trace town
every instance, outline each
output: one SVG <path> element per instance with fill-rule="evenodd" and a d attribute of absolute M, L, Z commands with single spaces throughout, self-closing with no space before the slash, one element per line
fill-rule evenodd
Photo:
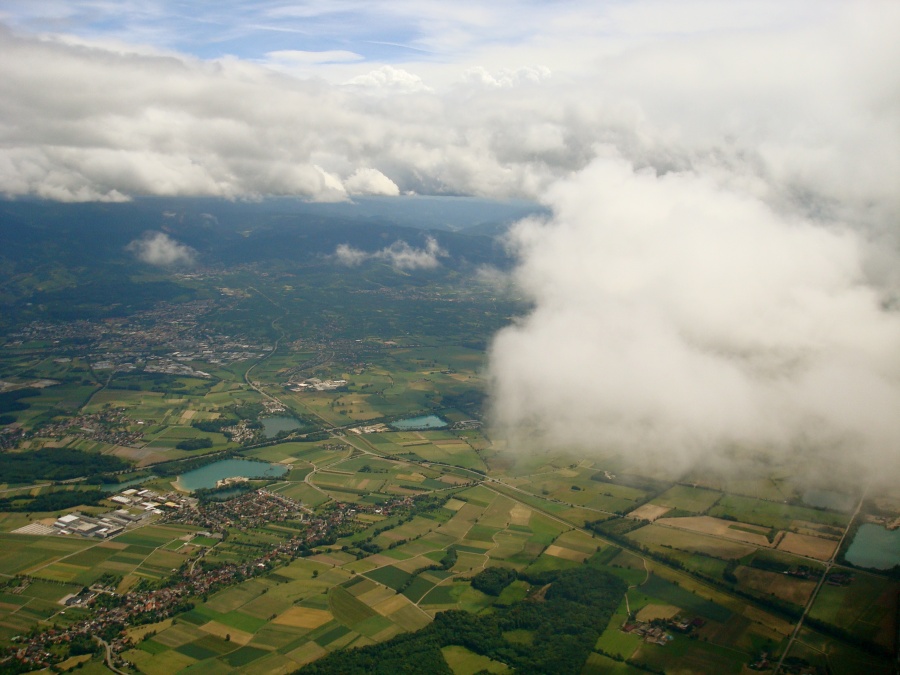
<path fill-rule="evenodd" d="M 7 348 L 14 349 L 26 343 L 42 342 L 52 344 L 63 362 L 74 357 L 85 359 L 94 371 L 128 372 L 137 370 L 175 375 L 185 375 L 204 378 L 210 375 L 189 366 L 188 362 L 200 362 L 215 366 L 222 366 L 260 357 L 271 350 L 272 344 L 254 343 L 247 337 L 224 335 L 209 330 L 203 323 L 203 317 L 211 312 L 228 310 L 228 299 L 195 301 L 181 304 L 159 303 L 155 308 L 143 311 L 126 318 L 112 318 L 101 321 L 83 320 L 50 323 L 35 321 L 8 336 Z"/>
<path fill-rule="evenodd" d="M 133 646 L 125 631 L 127 627 L 156 622 L 189 609 L 196 599 L 222 588 L 268 572 L 299 557 L 312 554 L 314 547 L 368 526 L 357 518 L 361 512 L 386 516 L 410 509 L 414 505 L 412 497 L 399 497 L 377 507 L 339 503 L 333 503 L 317 515 L 306 513 L 299 503 L 263 490 L 256 490 L 232 500 L 202 503 L 186 499 L 172 505 L 165 515 L 157 508 L 144 507 L 156 515 L 162 515 L 162 522 L 179 522 L 210 528 L 196 534 L 221 540 L 231 527 L 242 529 L 293 518 L 302 519 L 304 529 L 296 535 L 244 561 L 210 566 L 203 561 L 204 548 L 193 563 L 173 572 L 169 578 L 157 584 L 141 584 L 134 590 L 118 595 L 105 588 L 103 593 L 93 590 L 61 600 L 63 607 L 79 606 L 91 615 L 64 628 L 53 626 L 11 639 L 14 645 L 0 653 L 0 672 L 6 667 L 20 673 L 49 667 L 62 660 L 53 646 L 81 643 L 86 639 L 97 639 L 108 647 L 108 665 L 126 667 L 131 665 L 117 657 L 121 652 Z M 108 536 L 96 529 L 98 519 L 71 514 L 60 518 L 59 532 L 68 531 L 73 536 Z M 127 490 L 121 494 L 134 499 L 161 499 L 148 491 Z M 29 578 L 16 577 L 9 583 L 19 587 L 30 584 Z M 143 515 L 127 520 L 141 525 L 147 516 Z M 22 533 L 47 534 L 43 531 Z"/>

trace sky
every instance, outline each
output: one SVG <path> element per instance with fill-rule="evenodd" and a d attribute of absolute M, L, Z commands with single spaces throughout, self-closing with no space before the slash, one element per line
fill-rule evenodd
<path fill-rule="evenodd" d="M 900 4 L 889 0 L 562 0 L 558 2 L 299 2 L 59 1 L 0 0 L 0 195 L 65 201 L 124 200 L 143 195 L 207 195 L 240 200 L 283 194 L 316 201 L 344 201 L 360 195 L 432 194 L 531 199 L 550 207 L 552 216 L 521 222 L 505 242 L 520 261 L 512 277 L 535 309 L 494 338 L 488 369 L 494 423 L 533 445 L 618 449 L 626 456 L 659 458 L 679 467 L 724 456 L 724 447 L 783 456 L 809 448 L 828 461 L 851 455 L 900 478 L 900 244 Z M 427 267 L 442 264 L 438 249 L 409 251 L 399 246 L 373 255 Z M 149 238 L 134 245 L 141 256 L 191 256 L 174 242 Z M 346 248 L 335 256 L 345 264 L 362 264 L 371 254 Z"/>

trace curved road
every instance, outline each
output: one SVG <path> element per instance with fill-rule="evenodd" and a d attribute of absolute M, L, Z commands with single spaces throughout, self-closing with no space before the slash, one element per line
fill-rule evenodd
<path fill-rule="evenodd" d="M 128 675 L 128 673 L 117 668 L 112 661 L 112 654 L 111 647 L 108 643 L 98 636 L 94 635 L 94 639 L 105 649 L 105 663 L 108 668 L 119 675 Z"/>

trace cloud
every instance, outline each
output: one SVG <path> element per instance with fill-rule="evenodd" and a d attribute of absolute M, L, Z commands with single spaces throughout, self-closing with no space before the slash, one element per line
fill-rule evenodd
<path fill-rule="evenodd" d="M 347 80 L 346 85 L 361 87 L 383 92 L 424 92 L 433 90 L 425 84 L 420 77 L 405 70 L 385 65 L 380 68 Z"/>
<path fill-rule="evenodd" d="M 320 69 L 335 66 L 343 66 L 360 62 L 364 60 L 363 56 L 355 52 L 344 50 L 307 51 L 303 50 L 287 49 L 267 52 L 259 62 L 268 68 L 300 78 L 315 76 Z"/>
<path fill-rule="evenodd" d="M 460 21 L 476 31 L 517 41 L 501 54 L 486 45 L 470 55 L 482 63 L 418 61 L 393 65 L 351 60 L 354 50 L 267 50 L 273 58 L 302 64 L 308 79 L 275 72 L 259 62 L 228 57 L 212 60 L 62 37 L 17 35 L 0 29 L 5 56 L 0 67 L 0 191 L 7 196 L 34 195 L 66 200 L 121 199 L 136 195 L 205 195 L 231 198 L 287 195 L 326 200 L 343 199 L 357 190 L 366 171 L 375 166 L 403 192 L 537 198 L 559 178 L 612 151 L 638 165 L 726 174 L 778 199 L 841 212 L 843 218 L 890 224 L 900 212 L 900 197 L 894 188 L 900 171 L 897 76 L 887 65 L 900 59 L 894 28 L 900 25 L 900 12 L 890 3 L 828 4 L 807 15 L 763 3 L 746 29 L 738 29 L 743 10 L 718 11 L 705 17 L 702 32 L 653 34 L 658 22 L 643 18 L 649 32 L 639 33 L 642 17 L 669 17 L 668 5 L 646 0 L 615 9 L 591 10 L 582 5 L 543 19 L 542 42 L 534 43 L 535 18 L 497 34 L 495 23 L 510 19 L 503 12 L 469 7 Z M 450 17 L 439 6 L 422 9 L 430 30 Z M 335 73 L 347 68 L 335 85 L 316 75 Z M 682 11 L 701 13 L 693 2 Z M 323 57 L 340 63 L 313 63 Z"/>
<path fill-rule="evenodd" d="M 293 50 L 279 50 L 266 53 L 266 57 L 272 62 L 287 66 L 294 65 L 305 65 L 326 63 L 351 62 L 363 60 L 361 55 L 351 51 L 345 50 L 311 51 Z"/>
<path fill-rule="evenodd" d="M 381 250 L 371 253 L 360 250 L 345 244 L 338 245 L 334 255 L 337 261 L 342 264 L 349 266 L 357 266 L 368 260 L 377 260 L 386 262 L 396 269 L 401 270 L 432 269 L 440 265 L 439 258 L 448 256 L 433 237 L 427 237 L 425 248 L 416 248 L 411 246 L 405 241 L 399 240 Z"/>
<path fill-rule="evenodd" d="M 339 244 L 334 254 L 337 261 L 342 264 L 348 266 L 357 266 L 361 264 L 372 257 L 372 255 L 360 249 L 355 248 L 347 244 Z"/>
<path fill-rule="evenodd" d="M 143 262 L 161 267 L 184 266 L 191 265 L 195 262 L 196 251 L 188 246 L 176 241 L 163 232 L 148 232 L 140 239 L 134 240 L 125 248 Z"/>
<path fill-rule="evenodd" d="M 546 200 L 555 215 L 548 221 L 525 220 L 513 229 L 509 241 L 521 261 L 515 277 L 534 304 L 534 310 L 515 325 L 501 331 L 490 348 L 490 373 L 494 421 L 522 446 L 616 452 L 632 461 L 682 471 L 703 462 L 717 462 L 734 447 L 773 458 L 788 456 L 813 443 L 821 461 L 836 460 L 853 447 L 853 456 L 877 473 L 896 476 L 899 469 L 900 421 L 894 412 L 900 408 L 900 314 L 885 307 L 890 291 L 873 285 L 865 272 L 866 237 L 840 223 L 823 224 L 806 217 L 780 212 L 758 198 L 689 171 L 662 174 L 615 159 L 601 159 L 550 189 Z"/>
<path fill-rule="evenodd" d="M 399 195 L 399 188 L 395 183 L 382 173 L 376 169 L 368 168 L 359 168 L 351 176 L 346 179 L 344 186 L 349 194 L 395 196 Z"/>
<path fill-rule="evenodd" d="M 482 66 L 477 66 L 466 70 L 463 74 L 463 80 L 470 84 L 496 88 L 508 88 L 525 83 L 536 84 L 551 77 L 551 72 L 549 68 L 543 66 L 529 67 L 523 67 L 512 71 L 503 69 L 496 73 L 492 73 Z"/>

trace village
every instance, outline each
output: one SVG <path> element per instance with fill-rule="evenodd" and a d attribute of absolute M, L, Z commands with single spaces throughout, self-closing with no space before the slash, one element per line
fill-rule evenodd
<path fill-rule="evenodd" d="M 0 672 L 6 662 L 15 661 L 20 673 L 23 666 L 35 670 L 53 666 L 60 658 L 52 649 L 55 645 L 80 644 L 89 639 L 100 639 L 108 644 L 113 665 L 128 667 L 117 655 L 133 646 L 125 631 L 126 627 L 159 621 L 192 607 L 192 598 L 200 597 L 225 587 L 265 573 L 300 556 L 311 555 L 313 547 L 332 539 L 337 531 L 365 527 L 357 518 L 360 513 L 377 513 L 386 517 L 395 511 L 412 505 L 412 497 L 398 497 L 379 506 L 335 503 L 319 515 L 303 514 L 304 509 L 298 502 L 264 490 L 255 490 L 230 501 L 201 503 L 184 497 L 170 507 L 162 500 L 170 495 L 159 495 L 149 490 L 128 489 L 117 495 L 128 499 L 149 514 L 163 516 L 156 522 L 176 522 L 208 528 L 194 535 L 223 540 L 230 528 L 244 529 L 292 518 L 303 521 L 303 529 L 300 533 L 260 554 L 241 562 L 210 566 L 203 563 L 203 548 L 195 561 L 151 589 L 140 583 L 134 590 L 118 595 L 105 588 L 89 589 L 76 596 L 69 596 L 60 601 L 64 607 L 76 606 L 89 610 L 91 616 L 64 628 L 52 625 L 45 630 L 13 638 L 14 646 L 0 654 Z M 92 528 L 97 519 L 73 513 L 59 519 L 52 529 L 69 532 L 69 536 L 107 536 Z M 142 515 L 131 522 L 138 524 L 149 522 L 149 515 Z M 17 583 L 28 585 L 28 578 L 17 578 Z M 153 506 L 137 501 L 153 499 Z M 27 532 L 31 534 L 45 534 L 49 532 Z"/>
<path fill-rule="evenodd" d="M 143 432 L 130 430 L 129 427 L 134 421 L 126 416 L 123 408 L 108 408 L 99 412 L 69 417 L 43 425 L 38 430 L 21 433 L 19 441 L 35 436 L 60 439 L 70 436 L 116 445 L 130 446 L 139 443 L 143 437 Z"/>
<path fill-rule="evenodd" d="M 170 522 L 198 526 L 214 533 L 223 533 L 232 527 L 244 530 L 271 523 L 294 519 L 301 521 L 309 511 L 298 502 L 278 494 L 262 489 L 249 491 L 232 499 L 221 501 L 211 500 L 200 504 L 195 508 L 172 511 L 164 515 L 162 522 Z"/>

